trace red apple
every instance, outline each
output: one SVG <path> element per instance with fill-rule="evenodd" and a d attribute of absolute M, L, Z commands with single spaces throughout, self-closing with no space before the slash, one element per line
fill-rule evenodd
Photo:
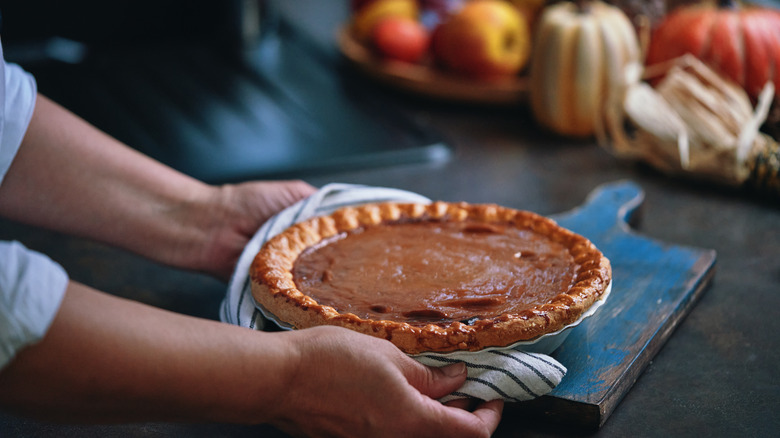
<path fill-rule="evenodd" d="M 383 19 L 375 25 L 372 36 L 373 44 L 379 54 L 386 58 L 412 63 L 419 62 L 428 50 L 430 38 L 427 30 L 419 21 L 401 16 L 392 16 Z"/>
<path fill-rule="evenodd" d="M 438 63 L 448 70 L 477 78 L 492 79 L 516 74 L 527 64 L 531 49 L 531 37 L 528 23 L 516 7 L 503 0 L 472 0 L 436 28 L 432 38 L 432 50 Z"/>

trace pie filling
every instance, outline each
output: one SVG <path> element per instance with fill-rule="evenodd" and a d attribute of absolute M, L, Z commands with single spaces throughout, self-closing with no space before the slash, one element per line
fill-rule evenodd
<path fill-rule="evenodd" d="M 414 326 L 433 324 L 445 326 L 455 321 L 471 324 L 478 319 L 492 319 L 507 314 L 514 314 L 548 302 L 558 295 L 569 290 L 575 281 L 579 267 L 566 247 L 541 234 L 509 225 L 446 221 L 412 221 L 372 225 L 341 233 L 307 249 L 297 257 L 292 270 L 294 282 L 299 290 L 323 305 L 331 306 L 341 313 L 352 313 L 361 318 L 404 322 Z"/>

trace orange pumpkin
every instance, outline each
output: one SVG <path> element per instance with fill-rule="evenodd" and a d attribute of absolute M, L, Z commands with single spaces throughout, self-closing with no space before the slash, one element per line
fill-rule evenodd
<path fill-rule="evenodd" d="M 768 80 L 774 83 L 777 100 L 780 89 L 780 10 L 755 6 L 742 7 L 733 1 L 719 1 L 717 6 L 711 3 L 680 7 L 670 12 L 653 31 L 648 48 L 646 64 L 650 65 L 668 60 L 690 53 L 735 82 L 741 85 L 754 101 Z"/>

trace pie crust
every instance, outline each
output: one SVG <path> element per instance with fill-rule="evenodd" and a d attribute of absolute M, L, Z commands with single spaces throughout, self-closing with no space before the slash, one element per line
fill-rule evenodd
<path fill-rule="evenodd" d="M 604 295 L 611 280 L 611 263 L 589 240 L 558 225 L 552 220 L 533 213 L 490 204 L 476 204 L 436 202 L 429 204 L 397 203 L 378 203 L 344 208 L 326 216 L 315 217 L 294 225 L 267 241 L 255 257 L 250 268 L 251 290 L 256 302 L 277 319 L 299 329 L 322 325 L 340 326 L 369 335 L 387 339 L 409 355 L 423 352 L 476 351 L 490 347 L 505 347 L 520 341 L 528 341 L 559 330 L 573 322 Z M 439 223 L 443 222 L 493 224 L 532 232 L 562 247 L 573 264 L 573 277 L 566 288 L 543 302 L 518 307 L 497 316 L 478 318 L 464 322 L 460 320 L 425 324 L 358 316 L 353 313 L 341 312 L 333 306 L 321 304 L 301 291 L 294 279 L 293 271 L 297 260 L 308 249 L 323 245 L 343 234 L 378 226 L 409 223 Z"/>

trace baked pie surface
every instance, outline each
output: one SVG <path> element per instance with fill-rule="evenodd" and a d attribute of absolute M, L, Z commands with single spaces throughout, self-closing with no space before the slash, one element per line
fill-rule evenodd
<path fill-rule="evenodd" d="M 296 224 L 269 240 L 256 255 L 250 268 L 251 288 L 254 299 L 277 319 L 298 328 L 326 325 L 336 325 L 389 340 L 408 354 L 462 350 L 475 351 L 490 347 L 503 347 L 554 332 L 573 322 L 604 294 L 611 280 L 611 264 L 590 241 L 537 214 L 494 205 L 436 202 L 431 204 L 385 203 L 349 207 Z"/>

